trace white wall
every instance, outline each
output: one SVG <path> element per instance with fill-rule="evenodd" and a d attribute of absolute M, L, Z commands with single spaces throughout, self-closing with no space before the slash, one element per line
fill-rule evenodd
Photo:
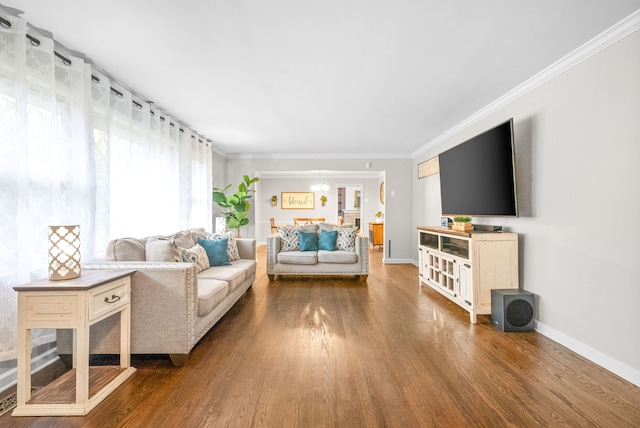
<path fill-rule="evenodd" d="M 308 177 L 303 178 L 261 178 L 258 184 L 258 195 L 255 206 L 256 239 L 258 243 L 266 243 L 266 238 L 270 233 L 270 224 L 269 220 L 272 216 L 277 224 L 293 224 L 293 217 L 323 217 L 327 223 L 338 224 L 337 189 L 339 185 L 343 187 L 347 186 L 351 189 L 356 185 L 362 185 L 363 203 L 361 211 L 361 221 L 373 221 L 377 208 L 372 196 L 377 195 L 377 178 L 336 178 L 330 179 L 325 177 L 324 181 L 331 187 L 327 192 L 315 192 L 315 208 L 302 210 L 296 209 L 281 209 L 281 192 L 311 192 L 310 187 L 315 179 Z M 277 195 L 278 203 L 276 207 L 271 206 L 271 195 Z M 327 195 L 327 202 L 323 208 L 319 199 L 322 194 Z"/>
<path fill-rule="evenodd" d="M 226 178 L 227 174 L 226 165 L 227 159 L 223 156 L 215 152 L 213 153 L 212 168 L 213 172 L 212 183 L 213 188 L 225 188 L 229 183 Z M 212 223 L 209 230 L 215 231 L 215 217 L 220 215 L 222 210 L 217 204 L 213 203 L 212 206 L 212 212 L 213 214 Z M 235 181 L 233 189 L 235 192 L 240 181 Z"/>
<path fill-rule="evenodd" d="M 227 159 L 227 182 L 236 182 L 245 174 L 251 175 L 258 171 L 303 171 L 316 170 L 339 171 L 379 171 L 385 181 L 385 202 L 384 206 L 385 218 L 385 253 L 383 263 L 412 263 L 413 243 L 415 232 L 411 225 L 413 198 L 413 180 L 416 175 L 411 159 L 364 159 Z M 379 184 L 382 178 L 378 178 L 364 189 L 363 201 L 369 200 L 363 220 L 364 226 L 370 221 L 375 221 L 375 213 L 380 210 L 379 200 Z M 261 222 L 268 222 L 269 217 L 280 218 L 280 215 L 271 215 L 272 209 L 266 209 L 267 216 L 261 212 L 257 215 L 253 207 L 251 215 L 251 224 L 243 229 L 243 236 L 253 236 L 261 243 L 265 228 L 264 224 L 259 225 L 260 231 L 256 230 L 256 218 Z M 261 204 L 266 204 L 274 193 L 273 189 L 257 195 Z M 308 189 L 312 180 L 307 183 L 300 183 L 301 188 Z M 357 184 L 363 180 L 355 179 L 350 183 Z M 346 184 L 350 181 L 340 179 L 341 184 Z M 365 163 L 371 163 L 371 168 L 366 168 Z"/>
<path fill-rule="evenodd" d="M 537 330 L 564 344 L 612 371 L 640 385 L 640 245 L 640 229 L 636 226 L 635 217 L 640 210 L 640 33 L 637 31 L 461 131 L 414 159 L 414 166 L 510 117 L 514 117 L 516 144 L 517 188 L 520 218 L 474 218 L 475 222 L 502 225 L 520 235 L 520 286 L 537 295 Z M 415 180 L 414 226 L 439 223 L 440 215 L 439 176 Z"/>

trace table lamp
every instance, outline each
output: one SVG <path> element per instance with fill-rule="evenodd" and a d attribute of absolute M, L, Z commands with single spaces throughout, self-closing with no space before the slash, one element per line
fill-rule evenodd
<path fill-rule="evenodd" d="M 79 277 L 81 272 L 80 261 L 80 229 L 79 225 L 69 225 L 65 226 L 49 226 L 49 250 L 48 254 L 49 270 L 49 280 L 60 280 L 71 279 Z"/>

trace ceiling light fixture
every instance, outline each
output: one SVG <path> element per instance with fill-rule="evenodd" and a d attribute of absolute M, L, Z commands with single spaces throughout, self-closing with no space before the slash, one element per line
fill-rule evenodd
<path fill-rule="evenodd" d="M 315 181 L 309 188 L 313 191 L 323 192 L 329 190 L 330 186 L 323 180 L 318 180 L 320 181 Z"/>

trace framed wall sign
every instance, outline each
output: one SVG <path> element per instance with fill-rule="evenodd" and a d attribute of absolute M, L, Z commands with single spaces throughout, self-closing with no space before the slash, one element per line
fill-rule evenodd
<path fill-rule="evenodd" d="M 423 162 L 418 165 L 418 179 L 423 178 L 432 175 L 439 174 L 439 159 L 437 156 L 435 157 Z"/>
<path fill-rule="evenodd" d="M 281 209 L 315 209 L 315 192 L 281 192 Z"/>

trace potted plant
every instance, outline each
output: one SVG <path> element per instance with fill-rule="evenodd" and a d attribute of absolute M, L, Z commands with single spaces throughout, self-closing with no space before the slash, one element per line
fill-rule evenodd
<path fill-rule="evenodd" d="M 240 227 L 249 224 L 248 212 L 252 204 L 248 201 L 256 190 L 249 188 L 260 179 L 256 177 L 250 179 L 247 175 L 243 175 L 243 181 L 237 186 L 237 192 L 226 196 L 226 191 L 233 185 L 231 184 L 222 189 L 218 188 L 213 188 L 213 201 L 219 205 L 223 209 L 222 214 L 225 215 L 227 227 L 231 229 L 237 229 L 237 236 L 240 237 Z"/>
<path fill-rule="evenodd" d="M 326 203 L 327 199 L 327 196 L 326 195 L 322 195 L 320 198 L 321 203 L 322 207 L 324 207 Z"/>
<path fill-rule="evenodd" d="M 275 195 L 274 194 L 271 198 L 271 202 L 273 207 L 275 207 L 277 204 L 277 196 Z"/>
<path fill-rule="evenodd" d="M 460 215 L 458 216 L 454 216 L 453 223 L 453 229 L 455 230 L 464 231 L 473 230 L 473 226 L 471 222 L 471 216 Z"/>
<path fill-rule="evenodd" d="M 380 222 L 381 219 L 383 214 L 381 211 L 378 211 L 375 215 L 375 216 L 377 220 L 377 222 Z"/>

